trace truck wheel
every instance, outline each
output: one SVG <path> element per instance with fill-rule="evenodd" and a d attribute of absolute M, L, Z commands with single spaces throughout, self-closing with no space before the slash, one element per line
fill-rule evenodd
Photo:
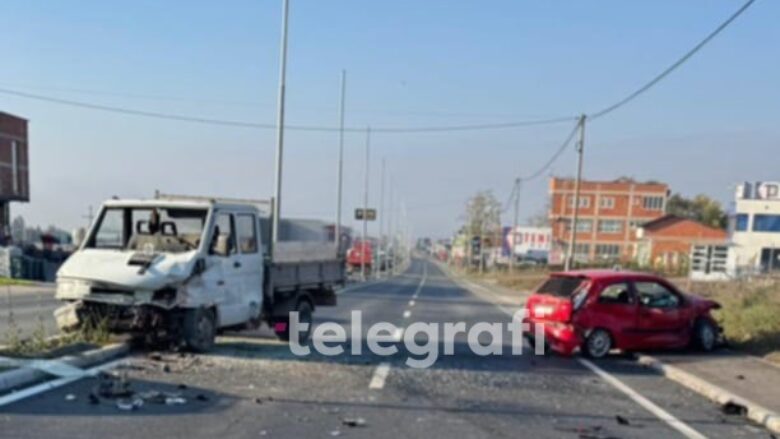
<path fill-rule="evenodd" d="M 183 337 L 187 348 L 195 352 L 207 352 L 213 347 L 216 334 L 216 326 L 215 317 L 212 311 L 204 308 L 187 310 L 184 320 Z"/>
<path fill-rule="evenodd" d="M 298 343 L 302 345 L 308 342 L 311 331 L 313 309 L 310 303 L 306 300 L 302 300 L 298 302 L 295 311 L 299 313 L 298 323 L 307 323 L 308 325 L 305 331 L 299 330 L 298 333 Z M 276 319 L 274 329 L 277 336 L 280 340 L 286 341 L 290 341 L 290 329 L 289 318 Z"/>

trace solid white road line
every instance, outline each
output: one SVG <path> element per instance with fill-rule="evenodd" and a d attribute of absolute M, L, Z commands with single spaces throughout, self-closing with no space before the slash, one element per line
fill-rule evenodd
<path fill-rule="evenodd" d="M 679 432 L 685 437 L 691 439 L 706 439 L 706 437 L 655 404 L 640 394 L 629 387 L 612 375 L 608 373 L 591 362 L 585 359 L 579 358 L 579 362 L 598 375 L 605 381 L 626 395 L 638 404 L 650 412 L 665 423 Z"/>
<path fill-rule="evenodd" d="M 605 371 L 586 359 L 578 358 L 578 361 L 597 375 L 630 398 L 665 423 L 679 432 L 685 437 L 689 439 L 707 439 L 706 437 L 655 404 L 625 384 L 617 378 Z M 493 301 L 492 304 L 509 316 L 515 316 L 513 311 Z"/>
<path fill-rule="evenodd" d="M 375 370 L 369 385 L 369 389 L 383 389 L 384 385 L 390 370 L 390 363 L 380 363 Z"/>
<path fill-rule="evenodd" d="M 97 373 L 114 367 L 126 361 L 127 360 L 121 359 L 85 370 L 83 374 L 75 376 L 69 376 L 42 383 L 38 385 L 26 388 L 16 392 L 0 397 L 0 407 L 4 406 L 23 399 L 58 388 L 76 381 L 80 379 L 85 375 L 93 375 Z"/>
<path fill-rule="evenodd" d="M 409 310 L 405 310 L 403 314 L 403 318 L 408 319 L 411 315 L 411 311 Z"/>

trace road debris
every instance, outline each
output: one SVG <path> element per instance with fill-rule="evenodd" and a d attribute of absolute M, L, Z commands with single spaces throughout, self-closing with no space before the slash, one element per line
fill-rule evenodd
<path fill-rule="evenodd" d="M 141 408 L 144 404 L 142 399 L 138 398 L 133 398 L 129 399 L 121 398 L 116 401 L 116 406 L 119 410 L 128 411 L 134 411 Z"/>
<path fill-rule="evenodd" d="M 729 401 L 721 406 L 721 410 L 725 415 L 736 416 L 743 416 L 747 415 L 747 408 L 743 405 L 732 402 L 733 401 Z"/>
<path fill-rule="evenodd" d="M 626 418 L 620 415 L 616 415 L 615 418 L 618 424 L 621 425 L 627 426 L 630 425 L 630 421 Z"/>
<path fill-rule="evenodd" d="M 342 420 L 342 424 L 351 428 L 360 427 L 365 427 L 367 424 L 365 419 L 361 417 L 356 417 L 358 418 L 343 418 Z"/>

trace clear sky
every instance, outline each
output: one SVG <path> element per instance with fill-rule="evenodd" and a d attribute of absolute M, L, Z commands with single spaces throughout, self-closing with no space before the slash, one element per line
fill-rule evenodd
<path fill-rule="evenodd" d="M 742 4 L 738 0 L 681 1 L 530 1 L 400 0 L 387 2 L 348 0 L 291 0 L 288 76 L 288 119 L 289 123 L 337 126 L 340 70 L 348 70 L 347 126 L 420 126 L 502 122 L 596 111 L 637 88 L 683 54 Z M 56 1 L 4 0 L 0 9 L 1 87 L 100 104 L 188 115 L 266 123 L 275 122 L 281 0 L 183 1 Z M 706 193 L 727 203 L 737 181 L 779 179 L 780 113 L 779 1 L 761 0 L 687 64 L 635 102 L 587 126 L 585 173 L 586 178 L 612 179 L 623 175 L 664 181 L 683 194 Z M 201 125 L 105 113 L 0 95 L 0 110 L 30 119 L 32 202 L 14 205 L 13 214 L 23 213 L 29 223 L 70 228 L 83 224 L 87 207 L 113 195 L 143 197 L 155 191 L 268 198 L 273 190 L 274 131 Z M 536 170 L 566 137 L 571 124 L 544 127 L 429 134 L 376 134 L 372 139 L 371 205 L 378 205 L 379 161 L 384 157 L 395 194 L 406 203 L 410 225 L 416 234 L 448 236 L 458 224 L 466 198 L 478 190 L 491 188 L 502 202 L 508 196 L 514 177 Z M 289 132 L 287 138 L 284 174 L 284 215 L 334 218 L 337 134 Z M 345 216 L 362 203 L 364 135 L 346 136 Z M 523 218 L 544 210 L 548 181 L 544 178 L 525 185 L 521 201 Z M 573 175 L 575 154 L 570 148 L 550 171 L 556 175 Z"/>

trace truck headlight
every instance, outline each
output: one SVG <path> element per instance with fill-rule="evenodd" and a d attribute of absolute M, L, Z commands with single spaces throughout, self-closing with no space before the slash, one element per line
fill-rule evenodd
<path fill-rule="evenodd" d="M 56 294 L 56 298 L 79 298 L 88 295 L 90 292 L 90 284 L 89 282 L 72 279 L 63 279 L 57 279 Z"/>

